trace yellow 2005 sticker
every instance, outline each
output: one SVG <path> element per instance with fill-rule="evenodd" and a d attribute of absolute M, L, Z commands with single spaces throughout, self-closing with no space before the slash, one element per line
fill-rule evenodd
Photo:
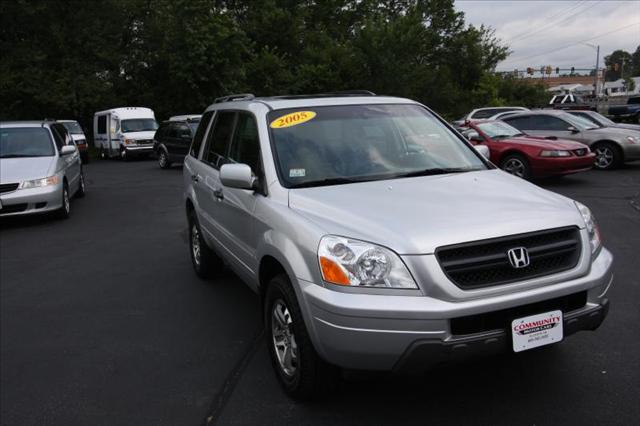
<path fill-rule="evenodd" d="M 301 124 L 313 119 L 316 115 L 316 113 L 312 111 L 299 111 L 293 113 L 287 114 L 278 118 L 274 120 L 270 123 L 270 127 L 276 129 L 289 127 Z"/>

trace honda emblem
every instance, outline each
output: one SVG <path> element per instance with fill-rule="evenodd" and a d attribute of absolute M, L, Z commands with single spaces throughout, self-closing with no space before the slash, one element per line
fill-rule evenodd
<path fill-rule="evenodd" d="M 517 269 L 522 268 L 529 266 L 530 262 L 529 254 L 526 248 L 522 247 L 508 249 L 507 253 L 510 263 L 512 267 Z"/>

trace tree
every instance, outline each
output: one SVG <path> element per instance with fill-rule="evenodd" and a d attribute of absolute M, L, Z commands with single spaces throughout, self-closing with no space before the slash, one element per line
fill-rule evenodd
<path fill-rule="evenodd" d="M 614 81 L 631 75 L 632 60 L 631 54 L 622 50 L 616 50 L 604 58 L 607 69 L 605 73 L 605 81 Z M 621 75 L 623 71 L 625 75 Z"/>

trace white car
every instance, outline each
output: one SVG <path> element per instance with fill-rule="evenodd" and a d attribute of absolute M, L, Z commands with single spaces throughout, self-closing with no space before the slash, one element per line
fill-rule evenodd
<path fill-rule="evenodd" d="M 126 160 L 133 156 L 148 155 L 153 153 L 153 139 L 158 126 L 153 110 L 141 107 L 122 107 L 94 113 L 94 143 L 100 154 L 100 158 L 107 158 L 118 157 L 122 160 Z"/>

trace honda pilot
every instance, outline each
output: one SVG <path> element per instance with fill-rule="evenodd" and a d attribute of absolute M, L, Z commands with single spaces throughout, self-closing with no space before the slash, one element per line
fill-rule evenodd
<path fill-rule="evenodd" d="M 301 399 L 324 393 L 336 383 L 341 368 L 392 371 L 420 371 L 445 361 L 508 351 L 517 353 L 560 342 L 577 331 L 598 329 L 608 312 L 607 293 L 613 281 L 612 255 L 602 244 L 598 223 L 587 206 L 503 172 L 486 160 L 486 149 L 475 148 L 428 107 L 408 99 L 380 96 L 365 91 L 306 96 L 257 97 L 245 94 L 218 99 L 204 113 L 183 166 L 184 206 L 188 222 L 190 255 L 196 273 L 202 278 L 214 278 L 226 265 L 261 296 L 268 349 L 276 375 L 288 395 Z"/>

